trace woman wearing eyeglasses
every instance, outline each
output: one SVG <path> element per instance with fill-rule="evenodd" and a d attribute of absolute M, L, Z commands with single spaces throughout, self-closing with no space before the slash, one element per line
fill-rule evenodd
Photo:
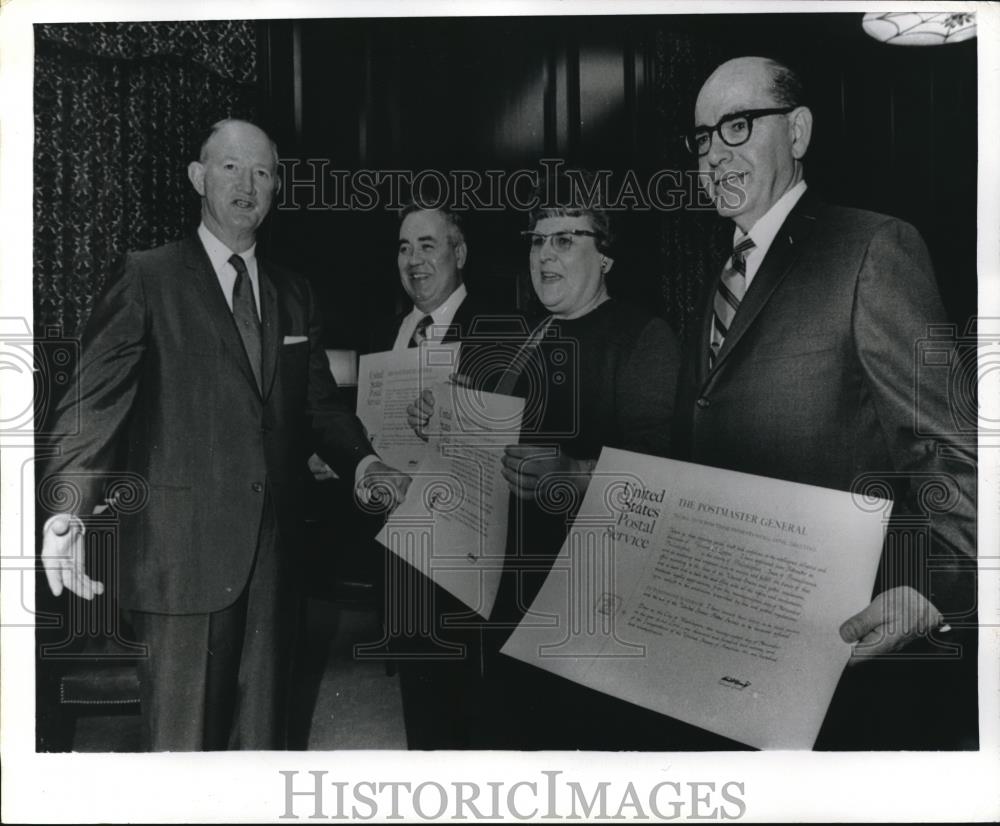
<path fill-rule="evenodd" d="M 526 239 L 532 285 L 546 313 L 497 381 L 484 389 L 525 398 L 521 443 L 506 448 L 502 473 L 512 492 L 505 567 L 497 599 L 483 638 L 483 679 L 465 689 L 480 696 L 481 719 L 470 723 L 469 743 L 476 748 L 539 749 L 628 748 L 632 741 L 618 738 L 612 721 L 589 720 L 583 727 L 575 717 L 635 708 L 498 653 L 541 587 L 561 547 L 604 445 L 656 455 L 667 455 L 679 355 L 677 340 L 665 321 L 640 308 L 609 296 L 606 280 L 614 262 L 611 217 L 605 210 L 579 205 L 534 211 Z M 433 413 L 433 397 L 427 393 L 409 409 L 409 423 L 419 432 Z M 571 197 L 560 197 L 557 203 L 574 203 Z"/>
<path fill-rule="evenodd" d="M 526 399 L 521 442 L 506 449 L 502 472 L 512 491 L 505 570 L 487 634 L 485 665 L 485 701 L 494 723 L 481 747 L 516 749 L 613 749 L 633 747 L 635 741 L 613 721 L 622 713 L 631 715 L 631 706 L 497 653 L 543 584 L 585 492 L 602 447 L 609 446 L 656 455 L 667 455 L 679 355 L 677 340 L 665 321 L 638 307 L 608 296 L 607 277 L 614 263 L 611 219 L 606 211 L 581 205 L 538 210 L 531 215 L 531 229 L 526 232 L 531 283 L 548 316 L 539 323 L 525 348 L 513 393 Z"/>
<path fill-rule="evenodd" d="M 602 446 L 606 445 L 663 455 L 666 450 L 678 360 L 677 342 L 666 322 L 633 305 L 610 298 L 606 278 L 613 265 L 610 215 L 602 210 L 576 207 L 558 208 L 533 212 L 533 229 L 521 234 L 528 239 L 530 278 L 539 301 L 549 313 L 536 328 L 524 350 L 530 351 L 513 390 L 527 399 L 523 443 L 506 449 L 503 474 L 516 498 L 533 502 L 546 495 L 546 484 L 555 481 L 571 482 L 581 498 Z"/>

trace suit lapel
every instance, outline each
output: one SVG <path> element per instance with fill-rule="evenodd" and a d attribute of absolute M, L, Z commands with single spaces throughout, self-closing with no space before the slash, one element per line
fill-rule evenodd
<path fill-rule="evenodd" d="M 388 325 L 383 327 L 380 345 L 385 344 L 378 349 L 384 351 L 389 351 L 393 349 L 399 331 L 410 310 L 404 310 L 397 314 Z"/>
<path fill-rule="evenodd" d="M 208 314 L 211 329 L 217 332 L 222 341 L 224 349 L 228 351 L 250 384 L 256 389 L 256 382 L 241 338 L 236 326 L 234 319 L 209 258 L 196 234 L 185 239 L 183 250 L 183 261 L 191 281 L 202 298 L 198 305 Z"/>
<path fill-rule="evenodd" d="M 775 237 L 764 259 L 742 301 L 713 366 L 706 376 L 706 381 L 710 381 L 722 369 L 730 354 L 739 346 L 739 342 L 752 326 L 774 292 L 791 270 L 816 225 L 816 203 L 806 193 L 793 209 Z M 705 349 L 704 358 L 701 362 L 707 371 L 707 354 L 711 323 L 711 308 L 714 295 L 714 289 L 708 299 L 709 304 L 704 313 L 704 328 L 702 332 L 702 345 Z"/>
<path fill-rule="evenodd" d="M 278 305 L 277 289 L 263 262 L 258 258 L 258 274 L 261 299 L 262 331 L 262 395 L 264 399 L 268 398 L 273 385 L 281 340 L 280 319 Z"/>
<path fill-rule="evenodd" d="M 441 339 L 442 343 L 459 342 L 468 337 L 474 314 L 473 305 L 467 293 L 462 302 L 456 310 L 450 323 Z"/>

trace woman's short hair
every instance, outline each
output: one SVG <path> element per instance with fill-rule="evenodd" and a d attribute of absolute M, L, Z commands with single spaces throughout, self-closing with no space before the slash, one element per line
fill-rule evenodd
<path fill-rule="evenodd" d="M 596 234 L 595 245 L 601 254 L 610 254 L 615 240 L 611 213 L 603 207 L 602 179 L 588 170 L 566 170 L 556 176 L 553 183 L 542 181 L 536 194 L 538 204 L 529 214 L 529 229 L 533 229 L 541 219 L 555 217 L 585 217 L 589 219 L 592 229 Z M 553 201 L 546 200 L 554 190 L 556 196 Z"/>

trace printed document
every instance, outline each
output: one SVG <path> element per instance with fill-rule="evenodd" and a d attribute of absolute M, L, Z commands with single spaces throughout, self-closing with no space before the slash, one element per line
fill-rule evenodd
<path fill-rule="evenodd" d="M 374 448 L 384 462 L 408 473 L 418 467 L 426 452 L 426 443 L 416 435 L 407 423 L 406 408 L 416 400 L 423 390 L 446 380 L 457 368 L 460 343 L 427 342 L 419 346 L 400 351 L 389 351 L 364 355 L 359 360 L 357 415 L 364 425 Z"/>
<path fill-rule="evenodd" d="M 417 471 L 412 471 L 413 481 L 404 500 L 390 517 L 376 539 L 485 618 L 491 613 L 499 585 L 506 547 L 509 489 L 501 474 L 501 460 L 506 446 L 519 441 L 523 399 L 481 392 L 450 384 L 434 387 L 435 411 L 428 429 L 430 436 L 426 457 Z"/>
<path fill-rule="evenodd" d="M 811 749 L 851 650 L 838 634 L 840 623 L 869 604 L 891 504 L 885 500 L 605 448 L 578 514 L 552 571 L 524 619 L 503 648 L 504 653 L 580 683 L 755 747 L 773 749 Z"/>

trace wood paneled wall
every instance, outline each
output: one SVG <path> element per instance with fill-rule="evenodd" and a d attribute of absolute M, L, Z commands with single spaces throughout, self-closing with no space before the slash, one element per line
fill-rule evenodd
<path fill-rule="evenodd" d="M 718 61 L 740 54 L 768 54 L 791 61 L 805 75 L 817 124 L 807 162 L 807 180 L 833 201 L 893 213 L 916 224 L 931 248 L 948 311 L 961 322 L 975 312 L 976 164 L 976 41 L 931 49 L 880 45 L 862 33 L 860 13 L 783 15 L 274 21 L 260 23 L 262 81 L 267 120 L 285 159 L 299 159 L 298 174 L 309 176 L 324 159 L 328 170 L 472 170 L 538 170 L 541 158 L 563 158 L 571 165 L 613 170 L 617 178 L 632 169 L 642 181 L 655 169 L 691 167 L 679 144 L 701 81 Z M 307 206 L 286 187 L 285 204 L 270 220 L 266 241 L 274 255 L 310 274 L 324 302 L 332 345 L 353 346 L 372 317 L 393 311 L 401 299 L 395 265 L 396 216 L 380 206 L 369 210 Z M 712 256 L 704 246 L 718 231 L 714 217 L 636 211 L 621 220 L 617 290 L 651 303 L 681 329 Z M 525 214 L 512 209 L 468 215 L 470 285 L 528 304 L 525 252 L 516 233 L 527 225 Z"/>

